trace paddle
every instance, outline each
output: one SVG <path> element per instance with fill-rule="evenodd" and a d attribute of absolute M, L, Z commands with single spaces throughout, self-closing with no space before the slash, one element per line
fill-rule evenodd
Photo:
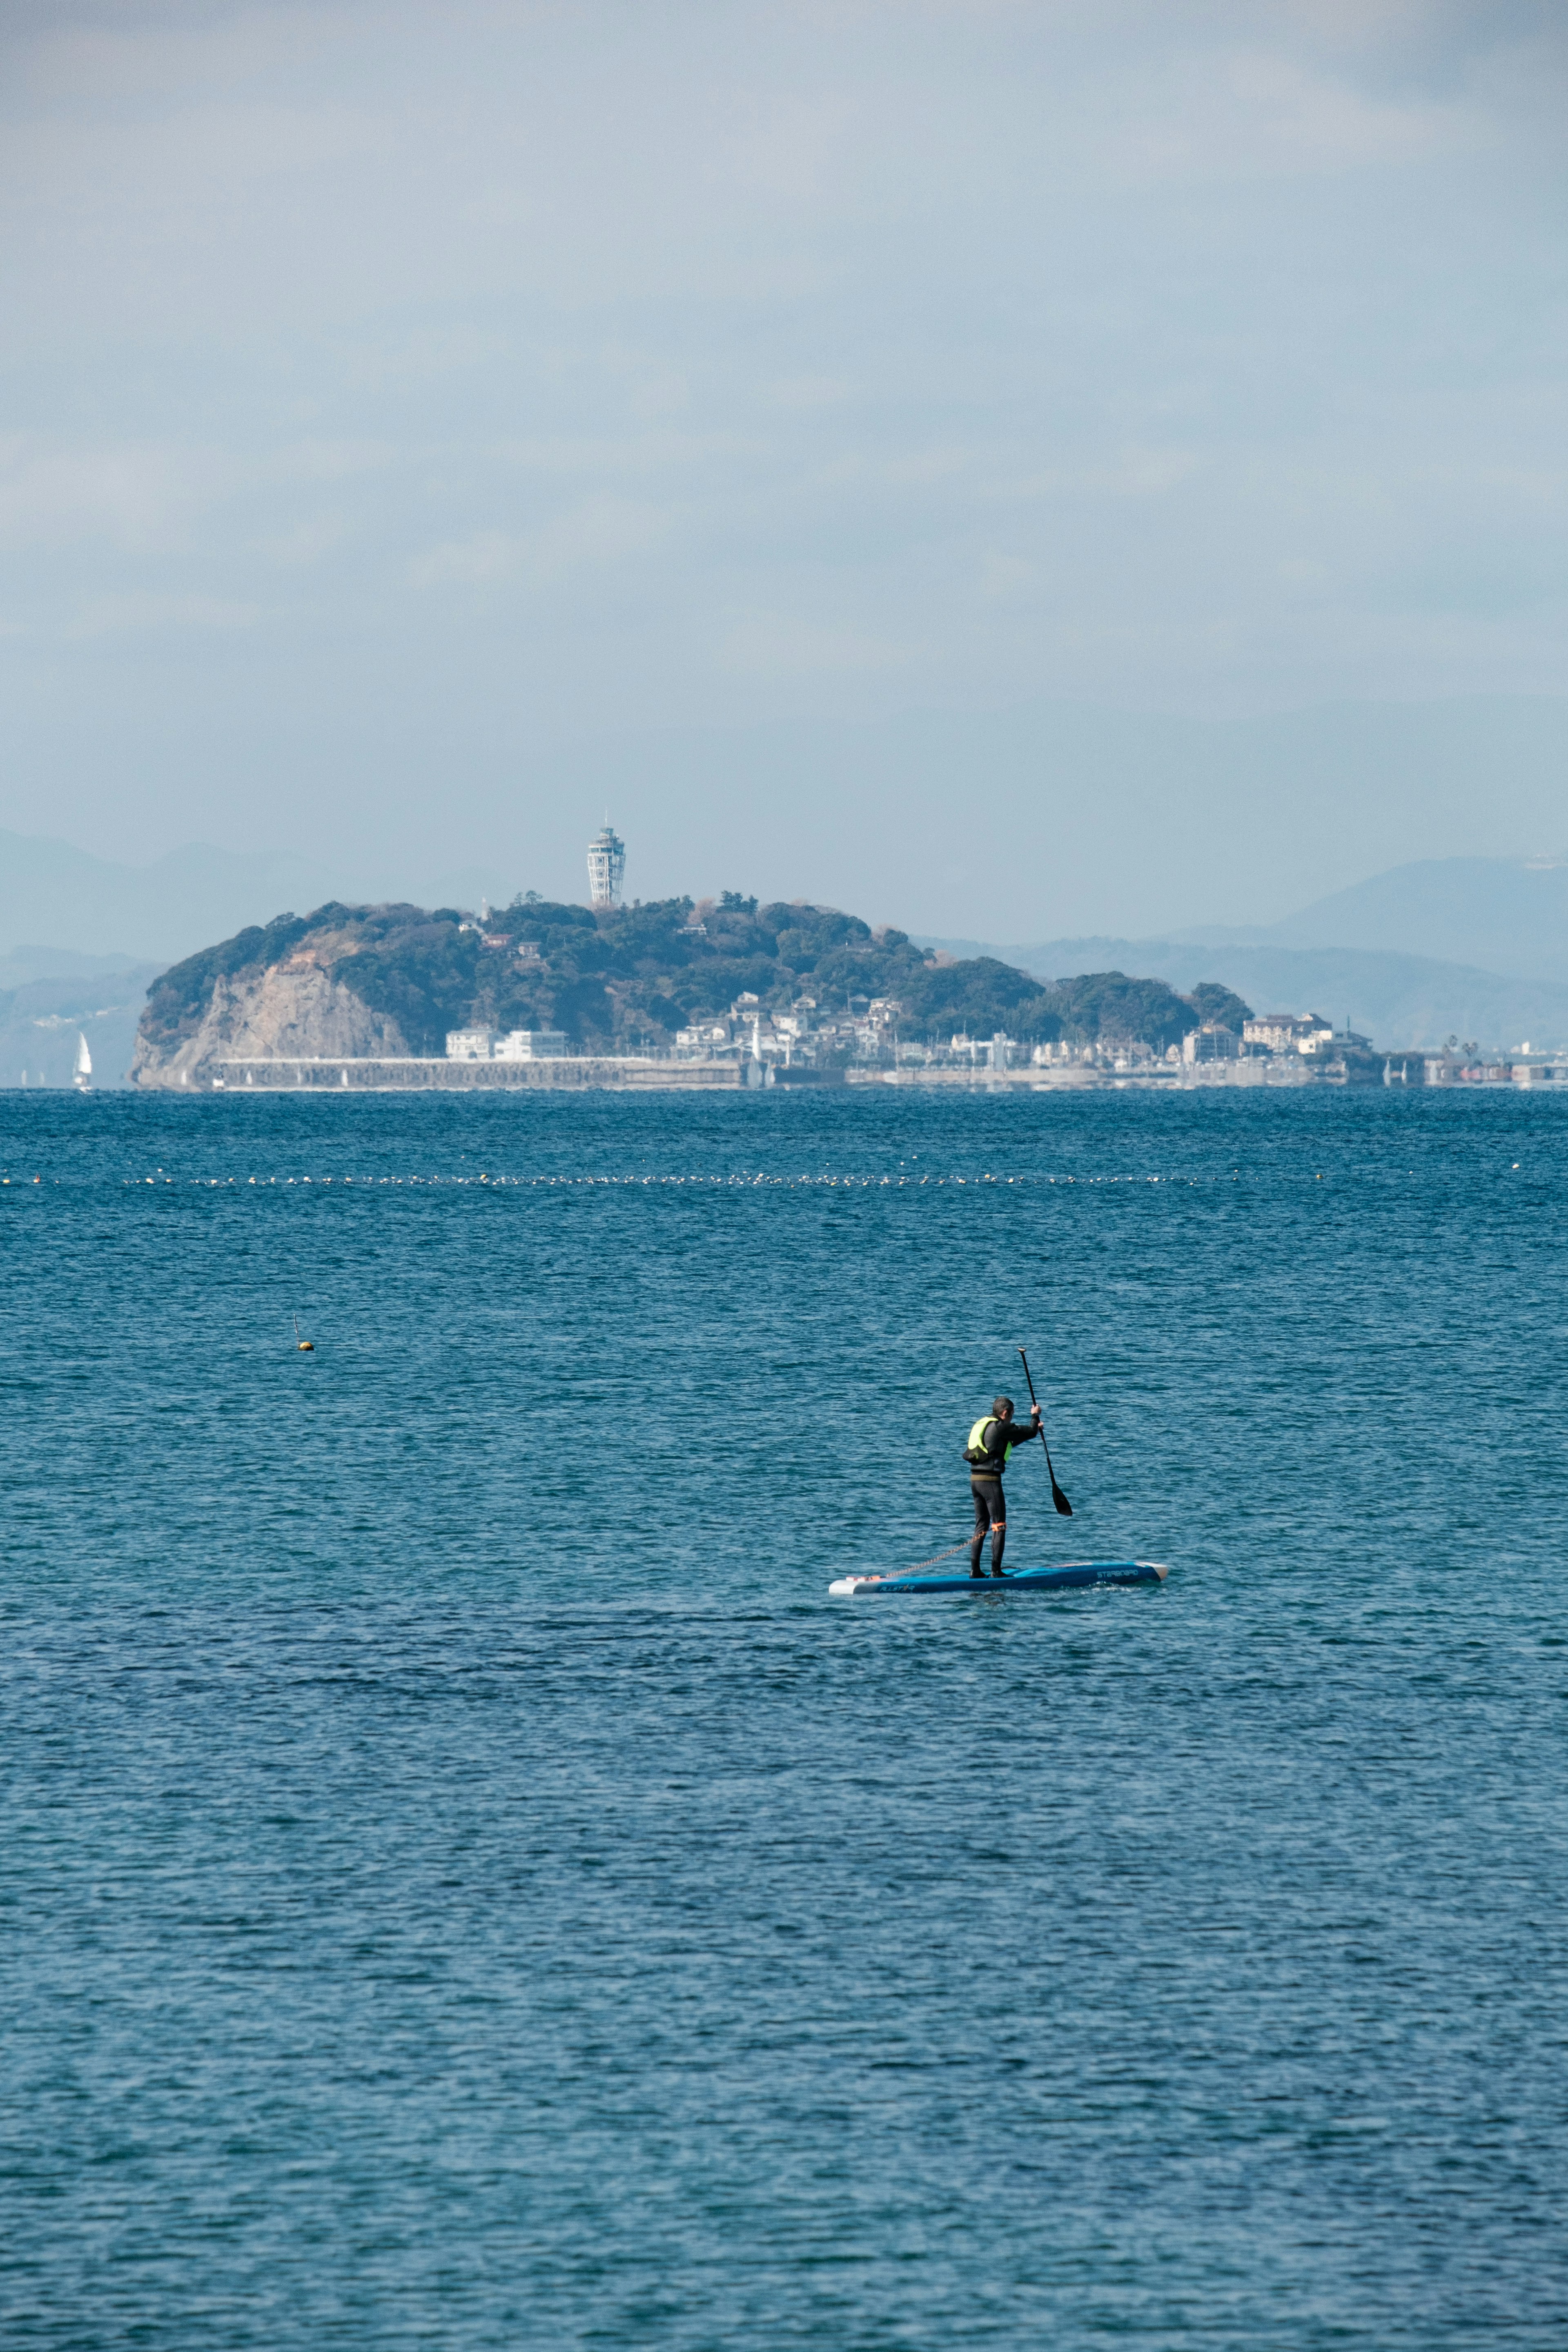
<path fill-rule="evenodd" d="M 1072 1516 L 1072 1506 L 1057 1481 L 1042 1424 L 1040 1432 L 1050 1479 L 1054 1507 L 1059 1516 Z M 1037 1410 L 1037 1403 L 1025 1350 L 1020 1347 L 1018 1351 L 1023 1361 L 1032 1403 Z"/>

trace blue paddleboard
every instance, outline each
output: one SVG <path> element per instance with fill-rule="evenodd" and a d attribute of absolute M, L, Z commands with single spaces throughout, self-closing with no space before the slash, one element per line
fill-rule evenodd
<path fill-rule="evenodd" d="M 1163 1564 L 1131 1561 L 1098 1561 L 1052 1569 L 1037 1569 L 1005 1571 L 1001 1577 L 971 1578 L 967 1573 L 937 1577 L 889 1576 L 847 1576 L 832 1582 L 827 1590 L 831 1595 L 855 1598 L 952 1593 L 992 1595 L 1009 1591 L 1041 1592 L 1070 1591 L 1100 1586 L 1156 1585 L 1165 1580 L 1169 1569 Z"/>

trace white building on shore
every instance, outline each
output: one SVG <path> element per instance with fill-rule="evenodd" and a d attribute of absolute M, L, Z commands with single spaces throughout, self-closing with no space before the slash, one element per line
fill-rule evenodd
<path fill-rule="evenodd" d="M 1332 1024 L 1319 1014 L 1298 1016 L 1287 1013 L 1274 1013 L 1249 1017 L 1243 1023 L 1243 1043 L 1275 1054 L 1309 1053 L 1320 1050 L 1320 1044 L 1332 1038 Z"/>
<path fill-rule="evenodd" d="M 514 1030 L 499 1035 L 489 1028 L 477 1027 L 446 1034 L 446 1058 L 452 1060 L 519 1062 L 563 1057 L 569 1053 L 569 1041 L 565 1032 Z"/>
<path fill-rule="evenodd" d="M 552 1031 L 535 1031 L 515 1030 L 498 1037 L 493 1045 L 492 1058 L 498 1061 L 527 1061 L 563 1057 L 569 1051 L 569 1042 L 565 1033 Z"/>
<path fill-rule="evenodd" d="M 495 1033 L 488 1027 L 476 1027 L 446 1033 L 446 1058 L 452 1060 L 489 1060 Z"/>

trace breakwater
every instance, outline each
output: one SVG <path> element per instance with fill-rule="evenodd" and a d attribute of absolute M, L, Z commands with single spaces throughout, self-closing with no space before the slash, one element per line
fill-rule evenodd
<path fill-rule="evenodd" d="M 1314 1064 L 1285 1055 L 1185 1066 L 1070 1063 L 1049 1065 L 819 1068 L 767 1062 L 589 1055 L 487 1061 L 429 1056 L 264 1056 L 216 1058 L 154 1084 L 168 1091 L 377 1092 L 506 1090 L 708 1092 L 767 1087 L 890 1087 L 954 1093 L 1075 1093 L 1088 1091 L 1297 1090 L 1365 1085 L 1563 1087 L 1568 1063 L 1519 1060 L 1466 1066 L 1443 1056 L 1395 1053 L 1363 1056 L 1356 1066 Z"/>
<path fill-rule="evenodd" d="M 748 1065 L 694 1062 L 677 1064 L 623 1057 L 563 1056 L 535 1061 L 473 1061 L 430 1057 L 344 1057 L 215 1059 L 204 1073 L 208 1087 L 229 1090 L 406 1091 L 499 1089 L 731 1090 L 745 1085 Z"/>

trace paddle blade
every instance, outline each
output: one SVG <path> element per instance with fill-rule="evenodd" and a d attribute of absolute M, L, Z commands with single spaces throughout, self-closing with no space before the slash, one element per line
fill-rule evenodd
<path fill-rule="evenodd" d="M 1057 1479 L 1047 1445 L 1041 1435 L 1050 1482 L 1054 1506 L 1058 1516 L 1072 1517 L 1072 1507 Z"/>

